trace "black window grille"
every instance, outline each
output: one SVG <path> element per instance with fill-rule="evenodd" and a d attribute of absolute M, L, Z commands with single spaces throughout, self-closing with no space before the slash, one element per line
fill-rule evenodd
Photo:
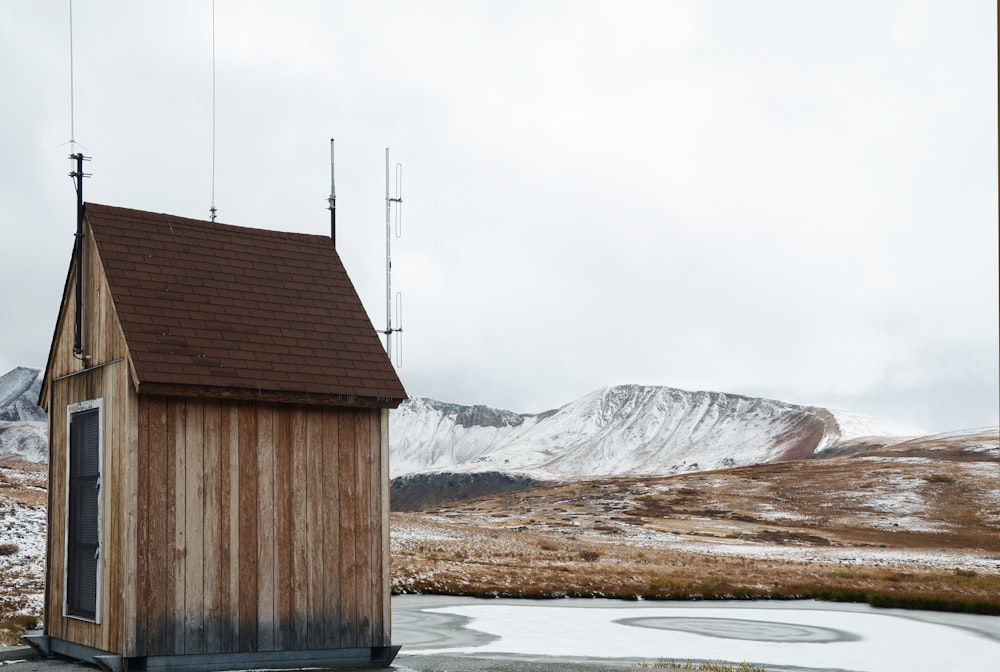
<path fill-rule="evenodd" d="M 69 500 L 67 546 L 67 614 L 96 621 L 99 553 L 100 439 L 100 412 L 98 407 L 70 414 Z"/>

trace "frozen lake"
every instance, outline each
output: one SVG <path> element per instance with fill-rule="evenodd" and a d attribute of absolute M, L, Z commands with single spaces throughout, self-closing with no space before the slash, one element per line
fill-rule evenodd
<path fill-rule="evenodd" d="M 522 657 L 559 662 L 613 660 L 629 665 L 638 661 L 654 662 L 659 659 L 747 661 L 774 670 L 809 670 L 867 672 L 935 672 L 952 669 L 995 672 L 1000 655 L 1000 617 L 874 608 L 866 605 L 798 601 L 698 602 L 633 602 L 580 599 L 548 600 L 485 600 L 430 596 L 395 596 L 393 600 L 393 643 L 403 646 L 396 664 L 405 670 L 408 657 L 454 655 L 491 658 Z"/>

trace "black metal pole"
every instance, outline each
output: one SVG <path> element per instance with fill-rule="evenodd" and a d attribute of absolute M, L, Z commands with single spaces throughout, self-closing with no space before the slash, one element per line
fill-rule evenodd
<path fill-rule="evenodd" d="M 76 269 L 75 310 L 74 345 L 74 355 L 81 357 L 83 353 L 82 342 L 82 276 L 83 254 L 83 171 L 82 166 L 84 157 L 80 152 L 70 157 L 76 160 L 76 170 L 74 174 L 76 184 L 77 200 L 77 228 L 75 236 L 74 256 Z"/>

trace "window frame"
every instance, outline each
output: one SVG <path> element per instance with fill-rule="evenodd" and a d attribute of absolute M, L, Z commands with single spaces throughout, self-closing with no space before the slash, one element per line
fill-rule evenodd
<path fill-rule="evenodd" d="M 105 418 L 103 398 L 97 398 L 68 405 L 66 419 L 65 502 L 63 590 L 63 616 L 96 624 L 101 624 L 103 572 L 103 486 L 104 464 L 104 430 Z M 72 421 L 74 414 L 93 410 L 97 409 L 98 459 L 97 536 L 98 561 L 96 566 L 94 618 L 71 612 L 69 580 L 70 564 L 70 519 L 72 468 Z"/>

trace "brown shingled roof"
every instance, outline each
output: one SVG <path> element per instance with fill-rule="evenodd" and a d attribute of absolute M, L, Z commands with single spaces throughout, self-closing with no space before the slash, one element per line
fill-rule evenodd
<path fill-rule="evenodd" d="M 85 210 L 105 270 L 140 391 L 189 388 L 211 396 L 259 396 L 312 398 L 318 403 L 355 402 L 394 407 L 407 396 L 329 237 L 261 230 L 90 203 Z"/>

